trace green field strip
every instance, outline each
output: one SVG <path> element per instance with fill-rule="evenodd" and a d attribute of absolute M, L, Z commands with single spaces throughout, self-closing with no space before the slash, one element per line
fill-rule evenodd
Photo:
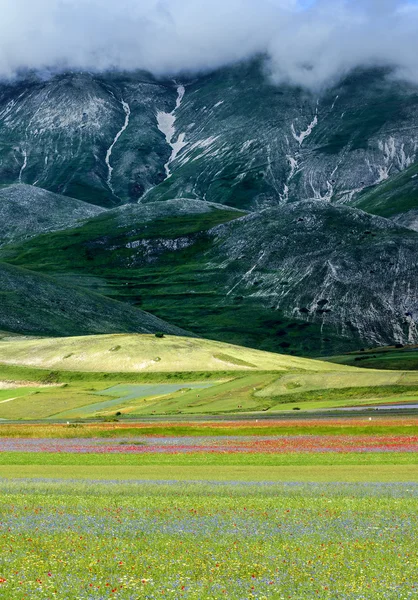
<path fill-rule="evenodd" d="M 100 467 L 104 466 L 127 467 L 157 466 L 180 467 L 267 467 L 271 468 L 285 466 L 358 466 L 395 465 L 412 465 L 418 470 L 418 454 L 413 452 L 356 452 L 338 453 L 332 452 L 276 453 L 219 453 L 197 452 L 172 454 L 156 452 L 136 453 L 106 453 L 22 452 L 8 451 L 0 453 L 0 466 L 27 466 L 32 465 L 49 466 L 83 466 Z"/>
<path fill-rule="evenodd" d="M 0 389 L 0 402 L 4 402 L 14 398 L 28 395 L 33 392 L 38 390 L 40 388 L 34 387 L 20 387 L 15 388 Z"/>
<path fill-rule="evenodd" d="M 256 423 L 254 419 L 248 422 L 240 422 L 224 419 L 215 421 L 208 418 L 202 422 L 194 420 L 167 420 L 154 423 L 150 422 L 135 423 L 119 422 L 79 424 L 45 423 L 33 425 L 26 423 L 11 424 L 1 423 L 0 433 L 2 437 L 29 439 L 69 439 L 76 438 L 85 439 L 94 438 L 111 440 L 113 438 L 133 438 L 153 436 L 189 436 L 210 436 L 250 436 L 256 439 L 260 436 L 300 436 L 313 435 L 317 436 L 364 435 L 418 435 L 418 419 L 414 418 L 405 420 L 401 417 L 389 418 L 378 413 L 371 418 L 360 415 L 354 421 L 348 418 L 333 420 L 324 419 L 320 422 L 297 418 L 269 422 L 260 422 Z"/>
<path fill-rule="evenodd" d="M 58 470 L 55 466 L 27 465 L 20 466 L 0 466 L 0 478 L 8 479 L 29 478 L 97 480 L 151 480 L 164 481 L 215 481 L 278 482 L 282 481 L 311 482 L 418 482 L 418 468 L 413 465 L 344 466 L 311 466 L 253 467 L 249 466 L 239 467 L 182 467 L 152 466 L 122 467 L 102 466 L 98 467 L 78 466 L 61 466 Z"/>
<path fill-rule="evenodd" d="M 11 402 L 0 404 L 0 418 L 13 420 L 38 419 L 44 419 L 63 411 L 92 404 L 97 399 L 92 392 L 82 388 L 74 388 L 69 386 L 65 388 L 38 388 L 27 395 L 22 395 Z"/>
<path fill-rule="evenodd" d="M 384 396 L 367 398 L 352 398 L 344 400 L 302 401 L 298 402 L 294 401 L 286 403 L 281 403 L 271 408 L 268 412 L 271 413 L 295 410 L 296 405 L 302 411 L 313 411 L 327 409 L 325 410 L 362 407 L 366 410 L 370 405 L 371 409 L 390 404 L 400 404 L 404 405 L 411 404 L 411 407 L 415 407 L 418 400 L 418 392 L 390 396 L 388 397 Z"/>

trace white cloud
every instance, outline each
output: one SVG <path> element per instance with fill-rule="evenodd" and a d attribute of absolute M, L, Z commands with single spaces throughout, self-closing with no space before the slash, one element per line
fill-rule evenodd
<path fill-rule="evenodd" d="M 258 53 L 268 53 L 273 78 L 277 81 L 287 81 L 312 87 L 326 84 L 356 65 L 383 64 L 395 65 L 401 75 L 418 83 L 418 12 L 415 5 L 395 0 L 319 0 L 307 10 L 301 10 L 298 0 L 15 0 L 0 0 L 0 77 L 10 77 L 21 69 L 65 68 L 95 70 L 118 69 L 146 69 L 157 75 L 177 75 L 182 72 L 194 72 L 210 69 L 244 59 Z"/>

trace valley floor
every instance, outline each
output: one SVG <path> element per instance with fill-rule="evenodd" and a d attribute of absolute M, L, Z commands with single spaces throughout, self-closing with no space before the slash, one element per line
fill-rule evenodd
<path fill-rule="evenodd" d="M 222 371 L 217 361 L 213 371 L 121 372 L 91 372 L 44 368 L 18 362 L 39 358 L 39 348 L 28 358 L 26 342 L 3 346 L 16 352 L 14 365 L 0 363 L 0 599 L 130 600 L 170 598 L 196 600 L 274 600 L 319 598 L 333 600 L 409 599 L 416 596 L 418 547 L 418 415 L 413 406 L 418 400 L 417 372 L 363 369 L 257 353 L 245 365 L 232 346 L 227 357 L 210 343 L 206 355 L 220 361 L 235 361 L 235 370 Z M 171 360 L 173 340 L 144 339 L 159 344 L 160 362 Z M 377 406 L 398 403 L 410 408 L 382 411 Z M 104 356 L 114 347 L 101 338 Z M 263 360 L 272 360 L 272 370 L 263 370 Z M 180 341 L 182 350 L 198 342 Z"/>
<path fill-rule="evenodd" d="M 412 598 L 416 595 L 418 503 L 418 418 L 360 418 L 278 420 L 265 422 L 232 421 L 70 424 L 0 424 L 0 597 L 7 599 L 26 598 L 79 600 L 187 598 L 191 600 L 312 598 L 366 600 L 377 598 L 393 600 Z"/>

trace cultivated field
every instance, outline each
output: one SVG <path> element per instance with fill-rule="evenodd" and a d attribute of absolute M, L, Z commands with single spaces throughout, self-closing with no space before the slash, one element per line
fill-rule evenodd
<path fill-rule="evenodd" d="M 189 598 L 195 600 L 229 598 L 234 600 L 252 598 L 262 600 L 288 598 L 406 599 L 416 596 L 417 507 L 418 487 L 412 484 L 277 484 L 247 485 L 238 483 L 216 484 L 171 482 L 167 483 L 65 483 L 15 481 L 3 483 L 0 504 L 1 519 L 0 540 L 4 549 L 0 563 L 0 593 L 2 598 L 61 598 L 79 600 L 110 598 L 131 599 Z"/>
<path fill-rule="evenodd" d="M 377 598 L 397 600 L 416 596 L 418 501 L 418 422 L 417 418 L 340 419 L 256 423 L 230 422 L 77 425 L 2 425 L 0 443 L 0 541 L 3 551 L 0 560 L 0 598 L 64 598 L 69 600 L 189 598 L 195 600 L 309 598 L 371 600 Z"/>
<path fill-rule="evenodd" d="M 418 400 L 418 376 L 416 372 L 361 369 L 342 365 L 263 352 L 207 340 L 149 335 L 113 335 L 58 339 L 23 339 L 6 338 L 0 342 L 0 420 L 49 420 L 58 421 L 96 419 L 136 419 L 159 416 L 171 417 L 242 413 L 276 413 L 286 411 L 313 411 L 388 404 L 416 404 Z"/>

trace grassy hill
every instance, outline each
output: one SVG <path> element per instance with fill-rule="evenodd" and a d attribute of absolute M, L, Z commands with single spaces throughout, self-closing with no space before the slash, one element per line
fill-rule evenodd
<path fill-rule="evenodd" d="M 410 227 L 416 231 L 418 227 L 418 164 L 414 163 L 408 168 L 376 186 L 366 190 L 357 198 L 352 203 L 352 205 L 365 211 L 374 214 L 393 219 L 405 226 Z"/>
<path fill-rule="evenodd" d="M 23 365 L 50 369 L 98 372 L 185 372 L 224 371 L 285 371 L 294 370 L 315 371 L 350 370 L 350 368 L 337 366 L 319 361 L 270 353 L 209 340 L 170 336 L 159 338 L 154 335 L 121 335 L 110 335 L 30 340 L 23 340 L 0 342 L 0 362 L 8 364 Z"/>
<path fill-rule="evenodd" d="M 418 371 L 418 345 L 410 345 L 401 347 L 391 346 L 365 349 L 345 354 L 327 358 L 330 362 L 342 365 L 350 365 L 360 367 L 363 369 L 372 369 L 401 371 Z"/>
<path fill-rule="evenodd" d="M 416 260 L 418 249 L 418 233 L 393 224 L 390 220 L 319 200 L 294 203 L 249 215 L 230 208 L 194 200 L 177 199 L 169 201 L 129 206 L 108 211 L 70 230 L 44 234 L 27 241 L 4 247 L 0 252 L 1 259 L 14 265 L 54 276 L 57 280 L 80 286 L 143 309 L 170 323 L 203 337 L 267 351 L 304 356 L 330 356 L 375 343 L 388 344 L 402 339 L 405 343 L 414 333 L 411 322 L 415 318 Z"/>
<path fill-rule="evenodd" d="M 81 288 L 63 283 L 46 276 L 0 262 L 0 330 L 28 335 L 46 335 L 55 336 L 96 334 L 114 332 L 136 332 L 145 333 L 160 332 L 183 335 L 188 333 L 144 311 L 104 297 Z"/>

